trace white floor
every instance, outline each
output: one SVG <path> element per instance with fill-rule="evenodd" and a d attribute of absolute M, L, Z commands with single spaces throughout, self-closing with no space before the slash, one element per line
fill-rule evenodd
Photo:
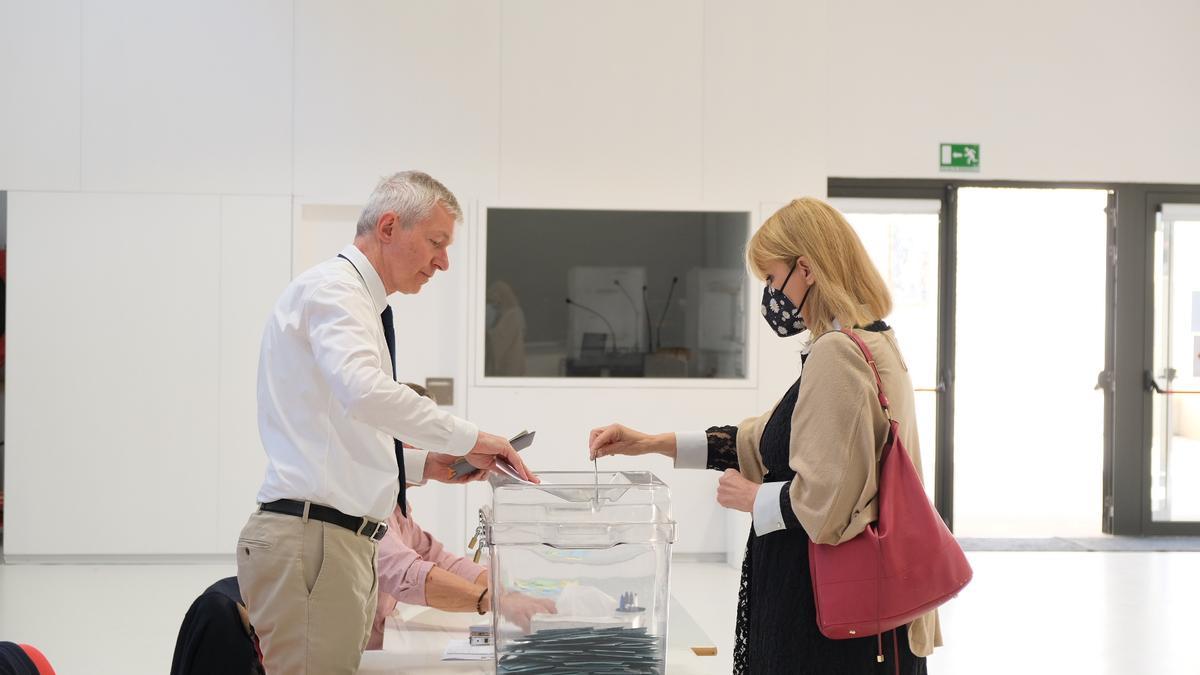
<path fill-rule="evenodd" d="M 942 611 L 946 644 L 929 661 L 930 673 L 968 675 L 1061 673 L 1179 675 L 1200 673 L 1200 657 L 1195 656 L 1200 622 L 1195 609 L 1200 602 L 1200 553 L 978 552 L 969 554 L 976 573 L 974 582 Z M 27 642 L 41 648 L 61 675 L 115 675 L 167 673 L 180 620 L 193 598 L 211 581 L 233 573 L 233 565 L 20 565 L 0 565 L 0 640 Z M 710 672 L 728 674 L 738 577 L 734 569 L 720 564 L 679 563 L 673 568 L 672 591 L 719 647 Z"/>

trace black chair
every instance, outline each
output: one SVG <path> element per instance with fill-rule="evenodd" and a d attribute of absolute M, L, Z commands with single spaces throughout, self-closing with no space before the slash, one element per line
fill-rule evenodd
<path fill-rule="evenodd" d="M 252 627 L 244 616 L 244 610 L 236 577 L 228 577 L 215 583 L 204 591 L 190 606 L 183 620 L 177 639 L 170 674 L 175 675 L 262 675 L 264 671 L 259 658 Z"/>

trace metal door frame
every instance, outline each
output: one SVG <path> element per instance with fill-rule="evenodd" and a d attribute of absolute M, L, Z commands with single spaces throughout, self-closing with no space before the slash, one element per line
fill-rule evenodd
<path fill-rule="evenodd" d="M 1072 188 L 1109 190 L 1107 240 L 1105 365 L 1096 385 L 1105 392 L 1103 471 L 1099 491 L 1102 532 L 1119 535 L 1200 535 L 1200 522 L 1152 522 L 1150 504 L 1152 405 L 1148 374 L 1153 366 L 1153 239 L 1157 215 L 1163 203 L 1200 203 L 1200 185 L 943 179 L 886 179 L 830 177 L 827 190 L 831 198 L 940 199 L 939 272 L 937 432 L 935 442 L 935 506 L 953 530 L 954 458 L 953 437 L 957 239 L 957 190 L 964 187 L 1055 189 Z"/>
<path fill-rule="evenodd" d="M 1153 410 L 1152 397 L 1160 395 L 1155 389 L 1153 377 L 1154 301 L 1154 236 L 1158 217 L 1163 205 L 1168 203 L 1200 204 L 1200 186 L 1172 185 L 1130 185 L 1130 202 L 1141 221 L 1142 235 L 1138 240 L 1145 252 L 1138 259 L 1143 269 L 1131 266 L 1134 273 L 1140 272 L 1141 292 L 1139 299 L 1143 309 L 1140 360 L 1131 359 L 1125 366 L 1125 377 L 1130 381 L 1124 392 L 1128 395 L 1117 406 L 1126 405 L 1126 410 L 1139 412 L 1141 428 L 1131 425 L 1125 437 L 1118 440 L 1132 444 L 1140 441 L 1141 453 L 1120 453 L 1114 490 L 1118 519 L 1114 524 L 1113 534 L 1191 536 L 1200 535 L 1200 521 L 1154 521 L 1151 506 Z M 1123 472 L 1138 480 L 1121 480 Z M 1136 344 L 1131 334 L 1127 339 L 1131 347 Z M 1135 384 L 1139 395 L 1135 397 Z"/>

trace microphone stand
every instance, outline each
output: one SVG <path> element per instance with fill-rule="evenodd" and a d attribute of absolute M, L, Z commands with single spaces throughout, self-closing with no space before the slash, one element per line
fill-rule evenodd
<path fill-rule="evenodd" d="M 592 309 L 573 301 L 568 296 L 566 299 L 566 304 L 581 309 L 597 316 L 606 324 L 612 336 L 613 346 L 614 352 L 617 348 L 615 332 L 610 322 L 600 313 Z"/>
<path fill-rule="evenodd" d="M 614 284 L 618 287 L 629 302 L 634 312 L 636 321 L 638 313 L 636 304 L 628 292 L 621 283 L 619 279 L 614 279 Z M 641 351 L 641 343 L 640 336 L 635 335 L 634 351 Z"/>
<path fill-rule="evenodd" d="M 662 314 L 658 323 L 658 342 L 656 345 L 656 351 L 661 349 L 661 340 L 662 326 L 670 306 L 670 303 L 673 291 L 678 281 L 678 276 L 674 276 L 672 280 Z M 649 316 L 647 312 L 647 321 L 649 321 Z"/>
<path fill-rule="evenodd" d="M 654 336 L 651 324 L 651 320 L 648 306 L 647 295 L 647 285 L 642 285 L 642 293 L 643 307 L 647 330 L 647 335 L 648 345 L 647 352 L 650 352 L 650 346 L 654 345 Z"/>

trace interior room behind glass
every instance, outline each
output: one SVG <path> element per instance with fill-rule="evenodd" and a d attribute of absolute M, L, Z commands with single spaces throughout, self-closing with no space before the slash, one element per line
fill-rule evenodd
<path fill-rule="evenodd" d="M 484 374 L 490 377 L 575 377 L 742 378 L 746 376 L 747 276 L 743 253 L 749 230 L 749 212 L 720 212 L 553 210 L 493 208 L 487 214 Z"/>

